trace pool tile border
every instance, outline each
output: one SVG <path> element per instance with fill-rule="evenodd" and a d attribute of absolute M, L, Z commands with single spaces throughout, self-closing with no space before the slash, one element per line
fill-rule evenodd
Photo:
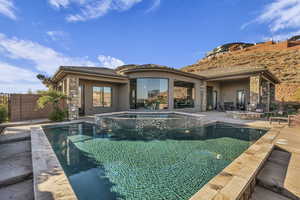
<path fill-rule="evenodd" d="M 205 185 L 195 194 L 189 200 L 214 200 L 218 199 L 235 200 L 244 200 L 249 199 L 253 190 L 255 186 L 255 179 L 257 174 L 275 146 L 273 142 L 280 133 L 280 128 L 275 128 L 270 130 L 243 153 L 222 171 L 217 175 L 213 178 Z"/>
<path fill-rule="evenodd" d="M 41 126 L 31 128 L 31 137 L 32 153 L 33 173 L 34 195 L 34 200 L 77 200 L 77 198 L 68 179 L 59 162 Z"/>

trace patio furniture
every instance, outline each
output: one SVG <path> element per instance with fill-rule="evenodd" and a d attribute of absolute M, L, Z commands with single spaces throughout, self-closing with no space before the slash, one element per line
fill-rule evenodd
<path fill-rule="evenodd" d="M 278 121 L 280 125 L 281 120 L 282 121 L 287 121 L 288 125 L 289 126 L 290 126 L 292 118 L 293 118 L 297 115 L 288 115 L 288 117 L 271 117 L 269 118 L 269 122 L 271 125 L 273 121 Z"/>
<path fill-rule="evenodd" d="M 234 110 L 234 102 L 224 102 L 224 107 L 225 111 L 228 110 Z"/>
<path fill-rule="evenodd" d="M 226 115 L 230 117 L 235 119 L 250 120 L 255 120 L 263 118 L 264 114 L 264 113 L 251 112 L 247 111 L 226 111 Z"/>

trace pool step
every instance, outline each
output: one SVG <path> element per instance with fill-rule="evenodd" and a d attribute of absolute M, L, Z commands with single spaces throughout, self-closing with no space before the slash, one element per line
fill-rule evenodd
<path fill-rule="evenodd" d="M 32 170 L 31 149 L 31 145 L 30 141 L 24 141 L 4 144 L 0 144 L 0 160 L 1 158 L 0 167 L 0 188 L 5 187 L 9 185 L 19 183 L 25 180 L 32 178 Z"/>
<path fill-rule="evenodd" d="M 291 155 L 287 152 L 279 149 L 274 149 L 276 150 L 273 150 L 270 156 L 259 173 L 257 177 L 257 181 L 258 187 L 262 187 L 267 190 L 281 196 L 290 199 L 300 200 L 298 198 L 290 192 L 284 187 L 284 183 L 289 163 Z M 261 191 L 261 188 L 256 190 Z M 255 193 L 254 191 L 254 195 L 255 197 Z"/>
<path fill-rule="evenodd" d="M 250 200 L 290 200 L 290 198 L 285 197 L 276 193 L 272 191 L 267 189 L 260 186 L 256 186 L 253 194 L 252 195 Z"/>
<path fill-rule="evenodd" d="M 0 188 L 0 194 L 1 200 L 34 200 L 33 189 L 33 181 L 34 180 L 31 179 L 15 184 Z"/>
<path fill-rule="evenodd" d="M 26 140 L 30 140 L 30 132 L 26 130 L 20 130 L 20 128 L 8 127 L 7 127 L 0 136 L 0 145 L 9 143 L 22 141 Z"/>

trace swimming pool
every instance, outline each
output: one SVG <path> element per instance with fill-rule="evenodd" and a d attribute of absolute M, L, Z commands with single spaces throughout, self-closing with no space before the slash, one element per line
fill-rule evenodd
<path fill-rule="evenodd" d="M 266 132 L 266 130 L 255 129 L 234 125 L 217 123 L 209 126 L 174 128 L 158 133 L 147 128 L 143 132 L 127 129 L 122 131 L 118 129 L 114 130 L 105 129 L 89 123 L 79 123 L 60 126 L 47 126 L 43 128 L 79 200 L 88 200 L 101 199 L 105 200 L 118 199 L 188 199 L 212 178 L 228 165 Z"/>

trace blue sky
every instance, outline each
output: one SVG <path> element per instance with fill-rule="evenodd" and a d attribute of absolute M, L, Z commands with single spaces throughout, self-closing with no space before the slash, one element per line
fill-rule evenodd
<path fill-rule="evenodd" d="M 112 68 L 124 64 L 141 64 L 152 63 L 166 65 L 170 67 L 178 68 L 194 63 L 205 55 L 205 53 L 222 44 L 232 42 L 259 42 L 271 39 L 278 40 L 283 40 L 288 38 L 292 35 L 300 34 L 300 0 L 164 0 L 12 0 L 0 0 L 0 92 L 26 92 L 30 87 L 32 91 L 44 88 L 35 77 L 37 73 L 52 75 L 60 65 L 102 66 Z"/>

